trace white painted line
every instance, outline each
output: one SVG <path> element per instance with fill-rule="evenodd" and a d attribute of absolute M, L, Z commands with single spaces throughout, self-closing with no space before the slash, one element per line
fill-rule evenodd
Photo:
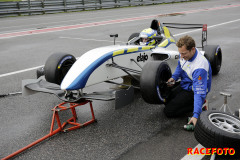
<path fill-rule="evenodd" d="M 181 160 L 200 160 L 206 155 L 200 155 L 202 154 L 198 155 L 189 155 L 191 154 L 187 155 L 189 154 L 185 155 Z M 199 151 L 201 148 L 206 148 L 204 147 L 200 144 L 199 144 L 192 150 L 194 151 L 197 147 Z M 205 153 L 206 151 L 207 150 L 202 151 Z"/>
<path fill-rule="evenodd" d="M 37 69 L 41 67 L 43 67 L 43 65 L 35 67 L 34 67 L 22 70 L 12 72 L 3 74 L 0 75 L 0 78 L 12 75 L 25 72 Z"/>
<path fill-rule="evenodd" d="M 240 21 L 240 19 L 236 19 L 236 20 L 226 22 L 214 25 L 206 27 L 208 28 L 206 29 L 208 29 L 216 27 L 227 24 L 232 23 L 239 21 Z M 175 37 L 178 36 L 190 33 L 198 31 L 201 31 L 203 29 L 198 29 L 190 31 L 189 31 L 177 34 L 174 35 Z"/>
<path fill-rule="evenodd" d="M 208 27 L 208 28 L 212 28 L 216 27 L 227 24 L 232 23 L 239 21 L 240 21 L 240 19 L 236 19 L 236 20 L 229 21 L 227 22 L 214 25 Z"/>
<path fill-rule="evenodd" d="M 0 78 L 16 74 L 25 72 L 29 71 L 34 70 L 43 66 L 44 65 L 40 66 L 39 66 L 31 68 L 26 69 L 13 72 L 2 74 L 1 73 Z M 217 24 L 216 25 L 208 26 L 208 29 L 211 28 L 217 27 L 218 26 L 227 24 L 236 22 L 240 20 L 240 19 L 236 19 L 238 20 L 235 20 L 223 23 Z M 202 30 L 201 29 L 198 29 L 190 31 L 177 34 L 173 35 L 175 37 L 186 34 L 198 31 Z"/>
<path fill-rule="evenodd" d="M 109 42 L 113 43 L 115 41 L 111 40 L 113 41 L 108 40 L 104 40 L 92 39 L 76 38 L 70 37 L 60 37 L 58 38 L 67 39 L 74 39 L 87 41 L 91 41 L 104 42 Z M 125 43 L 127 42 L 120 41 L 116 41 L 115 42 L 121 43 Z"/>

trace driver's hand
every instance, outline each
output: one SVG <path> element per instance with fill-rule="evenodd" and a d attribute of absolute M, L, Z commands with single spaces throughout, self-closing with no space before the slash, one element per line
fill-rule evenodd
<path fill-rule="evenodd" d="M 166 82 L 169 87 L 171 87 L 175 84 L 175 80 L 172 78 L 171 78 Z"/>

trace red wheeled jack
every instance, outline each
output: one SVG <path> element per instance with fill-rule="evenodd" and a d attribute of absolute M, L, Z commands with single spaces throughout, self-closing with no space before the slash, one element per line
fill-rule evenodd
<path fill-rule="evenodd" d="M 92 101 L 88 100 L 84 100 L 83 102 L 77 103 L 63 102 L 56 106 L 52 109 L 53 113 L 52 121 L 50 131 L 50 133 L 34 142 L 19 150 L 3 158 L 2 160 L 6 160 L 13 157 L 22 152 L 41 142 L 46 139 L 56 134 L 56 133 L 69 131 L 77 129 L 90 124 L 96 121 L 92 105 Z M 87 104 L 88 102 L 90 105 L 91 112 L 92 118 L 91 120 L 87 121 L 84 123 L 78 123 L 76 122 L 77 118 L 77 116 L 75 108 L 79 106 Z M 63 123 L 60 122 L 60 118 L 58 112 L 61 111 L 69 110 L 70 108 L 73 116 L 65 122 Z M 55 120 L 55 118 L 58 125 L 58 128 L 54 130 L 53 131 Z M 71 127 L 64 129 L 67 124 L 73 125 L 73 127 Z"/>

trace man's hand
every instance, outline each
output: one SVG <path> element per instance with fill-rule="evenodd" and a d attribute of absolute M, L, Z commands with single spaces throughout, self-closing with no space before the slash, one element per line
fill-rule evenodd
<path fill-rule="evenodd" d="M 169 87 L 171 87 L 175 84 L 175 80 L 172 78 L 171 78 L 166 82 Z"/>
<path fill-rule="evenodd" d="M 188 124 L 192 124 L 191 123 L 195 126 L 197 122 L 197 118 L 193 117 L 192 117 L 188 123 Z"/>

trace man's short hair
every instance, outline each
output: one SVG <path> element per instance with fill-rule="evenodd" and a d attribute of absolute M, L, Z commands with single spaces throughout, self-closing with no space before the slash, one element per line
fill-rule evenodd
<path fill-rule="evenodd" d="M 176 44 L 178 48 L 180 48 L 184 46 L 185 45 L 187 50 L 191 50 L 192 48 L 196 46 L 195 42 L 193 38 L 187 35 L 182 37 L 181 37 Z"/>

